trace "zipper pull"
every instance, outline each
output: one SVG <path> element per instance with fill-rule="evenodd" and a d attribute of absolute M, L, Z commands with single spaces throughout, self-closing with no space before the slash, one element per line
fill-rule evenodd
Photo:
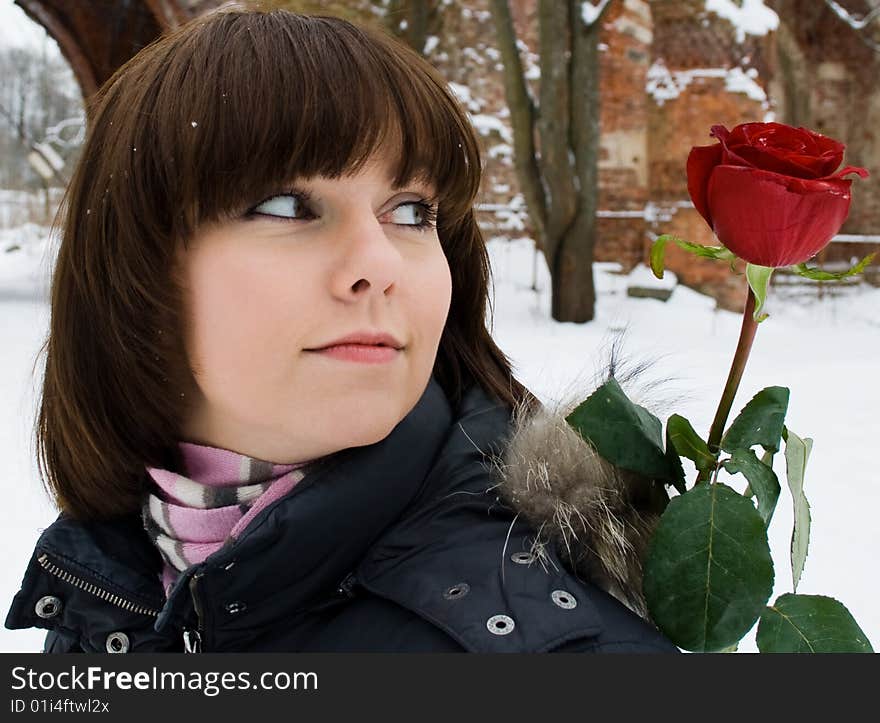
<path fill-rule="evenodd" d="M 357 583 L 354 573 L 350 573 L 342 580 L 337 589 L 337 594 L 351 598 L 356 597 L 352 590 L 352 589 Z"/>
<path fill-rule="evenodd" d="M 184 644 L 186 652 L 193 653 L 202 653 L 202 644 L 201 635 L 203 628 L 203 611 L 197 591 L 198 578 L 202 576 L 203 572 L 196 572 L 191 577 L 189 581 L 189 588 L 192 598 L 197 621 L 197 629 L 185 628 L 183 632 Z"/>
<path fill-rule="evenodd" d="M 186 653 L 201 653 L 201 636 L 197 630 L 189 629 L 184 629 L 183 634 L 184 648 Z"/>

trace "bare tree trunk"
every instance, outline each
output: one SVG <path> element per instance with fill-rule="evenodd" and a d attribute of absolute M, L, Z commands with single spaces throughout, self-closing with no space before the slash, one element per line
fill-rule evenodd
<path fill-rule="evenodd" d="M 598 44 L 602 18 L 610 5 L 609 0 L 600 0 L 594 8 L 596 16 L 589 22 L 581 16 L 581 3 L 576 1 L 538 0 L 541 81 L 540 86 L 540 107 L 536 109 L 528 91 L 516 45 L 516 37 L 507 0 L 492 0 L 490 5 L 495 21 L 499 47 L 504 65 L 504 80 L 513 131 L 515 167 L 520 185 L 536 231 L 536 243 L 543 250 L 551 276 L 551 315 L 557 321 L 587 322 L 594 318 L 596 297 L 592 265 L 596 238 L 596 215 L 598 208 L 599 113 L 600 109 Z M 537 131 L 539 149 L 534 144 Z"/>
<path fill-rule="evenodd" d="M 429 30 L 434 4 L 433 0 L 391 0 L 386 11 L 386 22 L 388 30 L 403 40 L 419 53 L 423 54 Z M 405 27 L 401 28 L 401 21 L 405 21 Z"/>
<path fill-rule="evenodd" d="M 574 156 L 578 201 L 576 217 L 561 239 L 561 252 L 557 255 L 558 301 L 552 300 L 558 307 L 553 316 L 567 321 L 584 322 L 594 319 L 596 298 L 593 265 L 597 228 L 596 221 L 599 195 L 598 168 L 600 129 L 600 68 L 598 47 L 602 13 L 594 22 L 587 24 L 578 15 L 579 2 L 569 0 L 572 20 L 572 51 L 570 69 L 571 100 L 570 105 L 571 129 L 570 141 Z"/>
<path fill-rule="evenodd" d="M 535 141 L 537 110 L 525 80 L 523 67 L 516 45 L 516 35 L 507 0 L 491 0 L 490 6 L 495 23 L 498 48 L 502 58 L 504 87 L 510 115 L 514 145 L 514 164 L 519 183 L 534 228 L 538 246 L 544 249 L 546 236 L 545 231 L 546 205 L 545 194 L 542 188 Z"/>
<path fill-rule="evenodd" d="M 429 0 L 410 0 L 409 7 L 408 34 L 408 41 L 411 46 L 421 54 L 423 54 L 428 33 L 430 11 L 431 9 Z"/>

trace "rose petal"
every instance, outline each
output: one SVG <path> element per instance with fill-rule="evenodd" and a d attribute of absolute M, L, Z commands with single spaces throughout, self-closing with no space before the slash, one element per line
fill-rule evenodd
<path fill-rule="evenodd" d="M 720 124 L 715 125 L 711 126 L 710 133 L 710 137 L 714 137 L 720 141 L 726 142 L 729 137 L 730 133 L 725 126 Z"/>
<path fill-rule="evenodd" d="M 735 150 L 733 150 L 732 145 L 737 145 L 735 141 L 732 142 L 733 134 L 727 131 L 726 127 L 719 125 L 712 126 L 710 135 L 719 139 L 722 149 L 721 163 L 728 165 L 737 165 L 749 167 L 754 167 L 748 160 L 739 156 Z"/>
<path fill-rule="evenodd" d="M 851 180 L 833 179 L 809 180 L 789 177 L 775 173 L 736 166 L 720 165 L 714 168 L 709 183 L 707 196 L 715 233 L 724 246 L 749 263 L 771 267 L 780 267 L 805 262 L 821 250 L 839 230 L 848 215 L 851 199 Z"/>
<path fill-rule="evenodd" d="M 746 123 L 735 127 L 730 133 L 726 143 L 729 153 L 738 160 L 730 165 L 746 165 L 800 177 L 819 178 L 829 175 L 842 163 L 845 146 L 838 141 L 801 127 L 797 128 L 778 123 Z M 791 163 L 792 167 L 786 168 L 783 163 Z M 765 154 L 759 157 L 758 153 Z"/>
<path fill-rule="evenodd" d="M 841 178 L 852 173 L 856 173 L 863 179 L 869 176 L 867 169 L 861 167 L 847 166 L 827 178 Z"/>
<path fill-rule="evenodd" d="M 746 161 L 748 166 L 787 175 L 810 179 L 819 178 L 828 174 L 824 172 L 824 163 L 819 159 L 776 148 L 761 148 L 753 146 L 738 146 L 733 149 L 737 155 Z"/>
<path fill-rule="evenodd" d="M 713 170 L 721 161 L 722 153 L 722 147 L 718 143 L 710 146 L 697 146 L 692 148 L 688 156 L 686 165 L 687 185 L 689 194 L 696 208 L 711 228 L 712 220 L 707 199 L 709 180 Z"/>
<path fill-rule="evenodd" d="M 824 177 L 830 175 L 838 168 L 839 168 L 843 160 L 843 151 L 829 150 L 821 154 L 818 158 L 821 164 L 821 169 L 820 174 L 816 177 Z"/>

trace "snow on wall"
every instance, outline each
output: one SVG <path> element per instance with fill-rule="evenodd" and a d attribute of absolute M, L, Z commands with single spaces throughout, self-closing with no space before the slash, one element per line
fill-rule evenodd
<path fill-rule="evenodd" d="M 733 93 L 744 93 L 750 98 L 762 103 L 767 103 L 766 92 L 756 80 L 758 73 L 755 68 L 744 69 L 740 67 L 726 68 L 704 68 L 670 71 L 662 60 L 654 62 L 647 72 L 646 91 L 661 106 L 668 100 L 676 99 L 696 78 L 722 78 L 725 82 L 725 91 Z"/>
<path fill-rule="evenodd" d="M 737 3 L 733 0 L 705 0 L 706 10 L 716 14 L 732 23 L 736 31 L 736 39 L 740 44 L 744 41 L 746 33 L 753 35 L 765 35 L 768 31 L 777 29 L 779 22 L 778 15 L 764 4 L 763 0 L 741 0 Z"/>
<path fill-rule="evenodd" d="M 587 0 L 584 0 L 581 4 L 581 17 L 584 24 L 588 26 L 593 24 L 608 4 L 610 0 L 599 0 L 595 5 Z"/>

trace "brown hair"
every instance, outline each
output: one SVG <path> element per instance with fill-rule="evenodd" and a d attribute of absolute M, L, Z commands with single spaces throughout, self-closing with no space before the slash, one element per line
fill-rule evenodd
<path fill-rule="evenodd" d="M 429 179 L 439 193 L 438 232 L 452 274 L 452 298 L 433 373 L 455 406 L 466 386 L 475 381 L 506 404 L 541 404 L 513 375 L 509 362 L 487 332 L 485 315 L 490 273 L 487 250 L 472 210 L 482 171 L 475 131 L 439 73 L 421 56 L 388 34 L 332 17 L 229 7 L 199 17 L 149 45 L 117 70 L 89 102 L 90 129 L 59 214 L 64 223 L 51 289 L 51 324 L 45 346 L 46 368 L 35 433 L 41 476 L 61 511 L 82 520 L 109 518 L 138 511 L 146 482 L 145 465 L 171 468 L 179 463 L 178 436 L 195 382 L 183 347 L 182 293 L 174 275 L 174 250 L 201 224 L 243 212 L 292 178 L 319 176 L 333 178 L 358 169 L 387 138 L 395 138 L 401 151 L 393 170 L 398 188 L 415 178 Z"/>

